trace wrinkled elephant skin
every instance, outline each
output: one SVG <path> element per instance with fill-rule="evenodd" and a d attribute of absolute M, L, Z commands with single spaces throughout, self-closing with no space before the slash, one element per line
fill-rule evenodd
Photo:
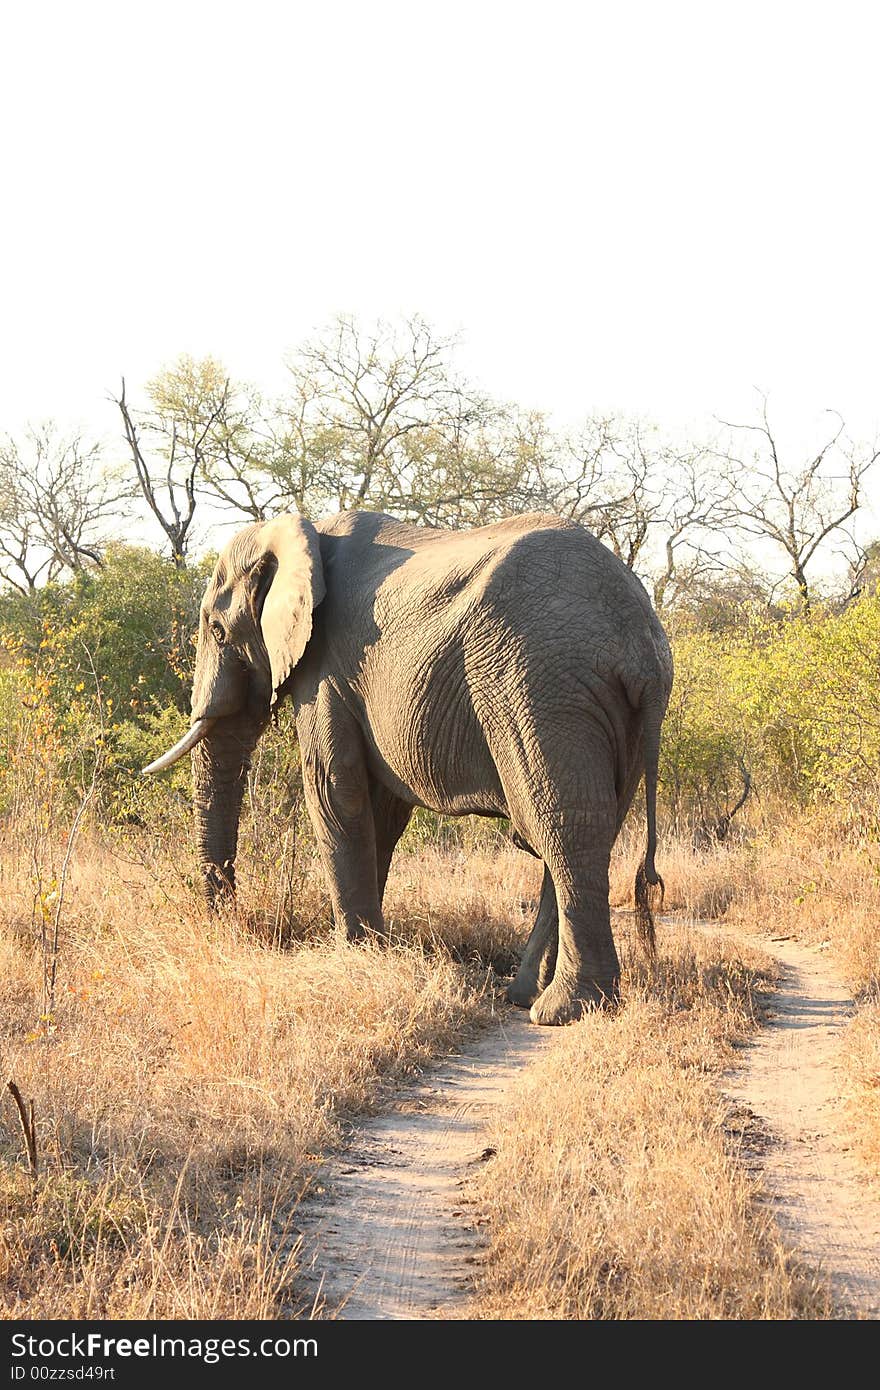
<path fill-rule="evenodd" d="M 666 638 L 639 580 L 585 529 L 551 515 L 528 515 L 461 534 L 415 527 L 375 513 L 344 513 L 316 526 L 291 514 L 246 527 L 223 550 L 202 605 L 192 710 L 199 737 L 192 751 L 198 847 L 209 897 L 233 891 L 238 822 L 249 760 L 276 700 L 289 697 L 294 704 L 306 799 L 328 881 L 337 929 L 350 939 L 384 930 L 381 903 L 392 852 L 416 805 L 449 815 L 472 813 L 508 817 L 519 841 L 542 860 L 546 870 L 535 928 L 509 995 L 539 1023 L 564 1023 L 618 997 L 619 965 L 610 927 L 608 877 L 610 850 L 641 776 L 645 774 L 649 845 L 639 883 L 655 883 L 655 800 L 660 729 L 673 678 Z"/>

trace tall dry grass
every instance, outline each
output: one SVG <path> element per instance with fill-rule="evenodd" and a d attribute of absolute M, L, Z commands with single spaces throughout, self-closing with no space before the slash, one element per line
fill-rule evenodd
<path fill-rule="evenodd" d="M 869 1179 L 880 1189 L 880 999 L 871 998 L 864 1001 L 847 1029 L 843 1051 L 843 1071 L 846 1107 L 853 1147 L 862 1160 Z"/>
<path fill-rule="evenodd" d="M 15 1108 L 5 1099 L 0 1130 L 0 1298 L 5 1316 L 94 1317 L 276 1317 L 306 1312 L 298 1276 L 296 1201 L 358 1112 L 374 1107 L 404 1078 L 487 1022 L 531 922 L 539 885 L 536 862 L 490 835 L 465 845 L 411 844 L 394 865 L 386 903 L 395 948 L 338 946 L 331 934 L 321 873 L 298 839 L 245 844 L 238 911 L 210 918 L 198 899 L 187 852 L 172 852 L 170 833 L 109 844 L 84 833 L 71 866 L 61 923 L 54 1016 L 41 1020 L 43 966 L 40 925 L 54 873 L 35 879 L 32 847 L 14 844 L 0 862 L 0 976 L 3 1070 L 35 1104 L 41 1168 L 35 1184 L 26 1168 Z M 726 1130 L 713 1082 L 735 1043 L 752 1026 L 755 989 L 766 980 L 761 960 L 698 936 L 685 941 L 660 925 L 661 967 L 652 973 L 626 948 L 626 1008 L 615 1018 L 595 1017 L 566 1032 L 557 1060 L 540 1064 L 505 1123 L 481 1198 L 493 1212 L 497 1244 L 482 1291 L 483 1316 L 734 1316 L 794 1316 L 816 1307 L 787 1266 L 736 1159 L 736 1137 Z M 762 863 L 776 866 L 768 882 L 783 900 L 796 876 L 790 854 L 762 860 L 754 846 L 698 856 L 667 845 L 661 860 L 670 904 L 696 916 L 732 915 L 761 899 Z M 628 901 L 637 849 L 623 841 L 613 867 L 613 894 Z M 40 854 L 59 860 L 41 831 Z"/>
<path fill-rule="evenodd" d="M 865 996 L 878 992 L 880 981 L 880 846 L 866 839 L 853 844 L 830 831 L 819 819 L 801 818 L 746 832 L 744 839 L 695 852 L 687 842 L 672 839 L 662 843 L 656 858 L 666 884 L 665 911 L 682 912 L 696 920 L 723 920 L 747 930 L 794 936 L 830 948 L 854 989 Z M 637 834 L 624 834 L 618 845 L 612 866 L 611 901 L 622 906 L 631 898 L 632 880 L 643 848 Z"/>
<path fill-rule="evenodd" d="M 3 1082 L 12 1077 L 35 1108 L 41 1166 L 35 1186 L 25 1170 L 12 1100 L 4 1102 L 0 1140 L 0 1298 L 4 1314 L 55 1317 L 271 1317 L 299 1310 L 295 1213 L 298 1195 L 326 1149 L 340 1141 L 353 1115 L 376 1104 L 385 1090 L 486 1021 L 494 1005 L 490 962 L 510 961 L 523 912 L 510 904 L 526 896 L 530 863 L 504 868 L 488 857 L 477 874 L 429 853 L 400 865 L 388 895 L 396 948 L 339 946 L 328 929 L 325 894 L 315 865 L 297 866 L 296 913 L 289 949 L 276 949 L 269 929 L 278 916 L 268 880 L 243 887 L 241 912 L 210 919 L 192 889 L 186 870 L 155 850 L 119 853 L 83 843 L 71 873 L 61 934 L 55 1011 L 40 1020 L 42 965 L 32 877 L 25 855 L 4 861 L 0 931 Z"/>

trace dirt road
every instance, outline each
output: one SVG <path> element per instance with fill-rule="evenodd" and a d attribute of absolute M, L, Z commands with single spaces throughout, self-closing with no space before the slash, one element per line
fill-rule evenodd
<path fill-rule="evenodd" d="M 360 1124 L 347 1151 L 321 1169 L 321 1192 L 299 1210 L 306 1219 L 304 1253 L 311 1268 L 315 1297 L 328 1315 L 354 1319 L 423 1318 L 458 1312 L 466 1305 L 468 1272 L 481 1244 L 473 1213 L 461 1208 L 461 1188 L 475 1165 L 492 1157 L 484 1150 L 487 1119 L 529 1062 L 559 1039 L 559 1031 L 530 1027 L 526 1013 L 511 1010 L 465 1052 L 432 1068 L 418 1085 L 407 1090 L 395 1109 Z M 841 1141 L 838 1057 L 842 1033 L 853 1007 L 847 991 L 822 951 L 789 940 L 760 942 L 777 957 L 782 970 L 778 992 L 771 998 L 769 1020 L 744 1053 L 742 1066 L 724 1078 L 725 1093 L 749 1118 L 747 1133 L 760 1135 L 759 1176 L 787 1244 L 828 1281 L 842 1317 L 880 1317 L 880 1204 Z"/>
<path fill-rule="evenodd" d="M 778 958 L 782 969 L 779 989 L 770 1002 L 770 1019 L 746 1051 L 743 1066 L 726 1078 L 725 1089 L 732 1099 L 752 1113 L 767 1141 L 761 1145 L 761 1179 L 785 1241 L 828 1281 L 841 1316 L 880 1318 L 880 1200 L 868 1188 L 864 1174 L 839 1137 L 842 1130 L 839 1065 L 841 1036 L 853 1009 L 851 997 L 823 951 L 788 940 L 761 941 L 761 946 Z"/>
<path fill-rule="evenodd" d="M 472 1216 L 461 1210 L 461 1187 L 473 1165 L 489 1159 L 483 1136 L 492 1108 L 504 1098 L 524 1065 L 555 1042 L 558 1031 L 530 1026 L 526 1012 L 511 1009 L 461 1056 L 452 1057 L 426 1073 L 421 1083 L 407 1091 L 397 1109 L 363 1122 L 350 1149 L 321 1171 L 321 1184 L 328 1194 L 325 1207 L 312 1200 L 299 1209 L 306 1218 L 304 1255 L 311 1267 L 314 1290 L 328 1313 L 351 1319 L 413 1319 L 453 1312 L 465 1303 L 469 1260 L 480 1245 Z"/>

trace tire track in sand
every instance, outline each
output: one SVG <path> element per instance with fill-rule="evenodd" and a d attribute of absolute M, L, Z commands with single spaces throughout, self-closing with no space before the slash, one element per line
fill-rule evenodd
<path fill-rule="evenodd" d="M 419 1083 L 405 1090 L 394 1110 L 361 1122 L 348 1149 L 330 1160 L 319 1172 L 323 1195 L 305 1200 L 298 1211 L 303 1223 L 303 1259 L 323 1312 L 347 1319 L 418 1319 L 458 1311 L 468 1302 L 468 1265 L 480 1243 L 471 1219 L 461 1211 L 461 1188 L 471 1168 L 487 1156 L 484 1134 L 492 1110 L 505 1098 L 524 1065 L 554 1044 L 558 1031 L 530 1026 L 527 1012 L 511 1009 L 462 1053 L 428 1069 Z"/>
<path fill-rule="evenodd" d="M 769 1019 L 744 1052 L 743 1065 L 724 1079 L 725 1094 L 759 1124 L 761 1179 L 784 1241 L 827 1281 L 841 1317 L 880 1318 L 880 1198 L 868 1185 L 864 1170 L 846 1147 L 840 1054 L 843 1033 L 855 1007 L 850 993 L 820 950 L 790 939 L 760 939 L 761 947 L 777 959 L 782 969 L 777 992 L 768 998 Z M 711 924 L 701 924 L 706 931 L 718 930 Z"/>
<path fill-rule="evenodd" d="M 534 1028 L 523 1011 L 509 1010 L 463 1054 L 428 1069 L 420 1082 L 404 1092 L 395 1109 L 360 1123 L 347 1150 L 331 1159 L 320 1171 L 323 1192 L 302 1204 L 303 1254 L 322 1311 L 348 1319 L 414 1319 L 459 1312 L 468 1304 L 468 1265 L 481 1245 L 471 1219 L 461 1211 L 461 1187 L 473 1165 L 484 1157 L 484 1133 L 493 1108 L 502 1102 L 523 1066 L 555 1043 L 560 1030 Z M 843 1032 L 854 1010 L 851 996 L 821 951 L 794 941 L 758 939 L 782 966 L 778 989 L 769 999 L 769 1019 L 744 1051 L 742 1065 L 724 1077 L 724 1091 L 748 1121 L 745 1140 L 759 1136 L 758 1167 L 767 1199 L 788 1247 L 826 1279 L 842 1317 L 880 1317 L 880 1203 L 844 1142 L 839 1055 Z M 713 923 L 699 923 L 697 930 L 733 935 Z"/>

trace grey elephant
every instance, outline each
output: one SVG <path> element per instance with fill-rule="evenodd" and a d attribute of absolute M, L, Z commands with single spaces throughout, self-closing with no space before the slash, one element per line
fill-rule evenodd
<path fill-rule="evenodd" d="M 554 515 L 524 515 L 464 533 L 417 527 L 374 512 L 346 512 L 316 525 L 294 514 L 247 526 L 226 545 L 207 588 L 201 611 L 189 733 L 146 771 L 159 771 L 192 750 L 197 841 L 208 900 L 233 889 L 239 817 L 249 760 L 275 702 L 289 695 L 294 705 L 306 801 L 330 890 L 336 927 L 348 940 L 383 931 L 382 899 L 393 851 L 416 805 L 444 814 L 508 817 L 518 842 L 540 857 L 546 867 L 537 918 L 509 997 L 540 1024 L 561 1024 L 619 996 L 619 965 L 610 925 L 608 876 L 611 848 L 644 770 L 646 789 L 648 847 L 636 890 L 643 917 L 648 919 L 646 884 L 657 883 L 655 810 L 660 729 L 671 689 L 672 661 L 666 637 L 640 581 L 587 530 Z"/>

